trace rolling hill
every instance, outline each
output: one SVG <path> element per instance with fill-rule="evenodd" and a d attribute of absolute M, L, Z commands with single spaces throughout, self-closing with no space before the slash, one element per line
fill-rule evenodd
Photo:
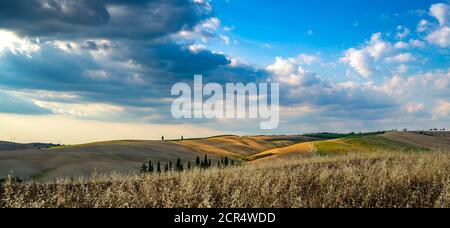
<path fill-rule="evenodd" d="M 102 142 L 80 145 L 57 147 L 46 149 L 24 149 L 4 151 L 0 151 L 0 176 L 7 176 L 12 170 L 14 175 L 23 178 L 32 177 L 36 179 L 52 179 L 57 177 L 90 175 L 95 171 L 100 174 L 113 172 L 126 173 L 135 173 L 143 163 L 149 160 L 160 161 L 164 164 L 170 161 L 175 162 L 178 158 L 184 161 L 195 161 L 196 157 L 203 157 L 207 155 L 214 160 L 218 160 L 226 156 L 236 160 L 272 149 L 315 140 L 315 138 L 302 136 L 258 136 L 252 137 L 221 136 L 201 139 L 166 141 L 118 141 Z"/>
<path fill-rule="evenodd" d="M 47 148 L 36 147 L 36 145 L 46 146 L 46 144 L 26 144 L 0 143 L 0 176 L 7 176 L 12 170 L 14 175 L 23 178 L 44 179 L 53 179 L 57 177 L 68 177 L 91 175 L 94 171 L 100 174 L 108 174 L 112 172 L 125 173 L 136 173 L 144 162 L 151 160 L 155 162 L 159 161 L 164 165 L 170 161 L 174 162 L 179 159 L 186 163 L 189 161 L 194 162 L 197 157 L 203 158 L 207 154 L 214 162 L 224 157 L 228 157 L 234 160 L 257 162 L 296 157 L 308 157 L 345 154 L 356 152 L 369 153 L 379 151 L 416 151 L 420 152 L 438 149 L 450 150 L 450 134 L 444 132 L 438 133 L 434 132 L 380 132 L 369 134 L 325 134 L 317 134 L 305 136 L 252 136 L 242 137 L 229 135 L 198 139 L 159 141 L 112 141 L 70 146 L 63 146 Z"/>
<path fill-rule="evenodd" d="M 37 149 L 50 148 L 55 146 L 57 145 L 51 144 L 39 143 L 21 144 L 17 143 L 0 141 L 0 151 L 7 151 L 20 150 Z"/>
<path fill-rule="evenodd" d="M 368 153 L 380 151 L 407 151 L 422 152 L 439 149 L 450 151 L 450 132 L 377 132 L 379 133 L 357 134 L 333 134 L 329 133 L 317 134 L 310 134 L 308 135 L 323 139 L 310 142 L 301 143 L 279 148 L 268 150 L 254 155 L 248 156 L 245 160 L 254 162 L 267 161 L 274 159 L 287 158 L 299 156 L 306 157 L 332 155 L 341 155 L 355 152 L 362 153 Z"/>

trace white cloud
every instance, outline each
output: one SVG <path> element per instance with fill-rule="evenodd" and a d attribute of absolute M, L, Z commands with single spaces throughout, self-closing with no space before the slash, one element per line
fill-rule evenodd
<path fill-rule="evenodd" d="M 85 72 L 85 76 L 88 77 L 96 79 L 101 79 L 103 80 L 108 79 L 108 72 L 107 72 L 103 70 L 90 70 Z"/>
<path fill-rule="evenodd" d="M 381 33 L 376 33 L 374 34 L 373 34 L 370 41 L 366 47 L 365 49 L 370 55 L 372 57 L 375 59 L 378 59 L 391 50 L 391 44 L 382 40 Z"/>
<path fill-rule="evenodd" d="M 402 108 L 408 113 L 411 114 L 416 113 L 423 110 L 425 107 L 425 105 L 421 103 L 417 103 L 411 102 L 407 104 Z"/>
<path fill-rule="evenodd" d="M 417 78 L 413 77 L 404 78 L 398 75 L 395 75 L 385 81 L 381 86 L 377 86 L 373 85 L 372 88 L 373 89 L 380 92 L 383 92 L 387 94 L 392 95 L 399 97 L 403 96 L 404 95 L 409 92 L 413 92 L 414 91 L 414 87 L 418 85 Z"/>
<path fill-rule="evenodd" d="M 300 64 L 303 65 L 311 65 L 320 61 L 320 57 L 316 55 L 300 54 L 296 59 L 295 61 Z"/>
<path fill-rule="evenodd" d="M 396 70 L 397 70 L 398 73 L 402 74 L 406 73 L 409 69 L 409 67 L 407 65 L 403 64 L 402 64 L 398 66 Z"/>
<path fill-rule="evenodd" d="M 447 26 L 440 28 L 427 36 L 427 40 L 431 43 L 439 46 L 443 48 L 450 48 L 450 27 L 445 27 Z"/>
<path fill-rule="evenodd" d="M 439 99 L 438 98 L 436 107 L 434 108 L 432 113 L 433 115 L 433 119 L 437 119 L 448 118 L 450 113 L 450 102 L 446 101 L 448 100 L 440 99 Z"/>
<path fill-rule="evenodd" d="M 403 41 L 401 41 L 397 42 L 394 46 L 396 47 L 394 48 L 401 49 L 405 49 L 409 47 L 409 44 Z"/>
<path fill-rule="evenodd" d="M 430 9 L 430 15 L 431 15 L 436 18 L 439 22 L 439 27 L 430 33 L 427 37 L 428 42 L 439 46 L 442 48 L 449 48 L 450 46 L 450 26 L 449 28 L 450 22 L 449 24 L 450 16 L 450 5 L 444 3 L 440 3 L 438 4 L 434 4 Z"/>
<path fill-rule="evenodd" d="M 31 58 L 31 54 L 40 50 L 40 47 L 37 42 L 33 42 L 26 38 L 22 38 L 18 36 L 14 33 L 7 30 L 1 30 L 0 28 L 0 55 L 6 50 L 8 50 L 14 54 L 20 54 L 25 55 Z"/>
<path fill-rule="evenodd" d="M 449 89 L 450 83 L 450 69 L 447 70 L 449 71 L 444 71 L 440 70 L 431 72 L 428 73 L 423 76 L 427 81 L 430 84 L 437 90 L 445 90 Z"/>
<path fill-rule="evenodd" d="M 405 38 L 410 35 L 410 30 L 407 28 L 403 26 L 400 25 L 397 27 L 397 31 L 396 35 L 397 39 L 400 39 L 401 40 Z"/>
<path fill-rule="evenodd" d="M 197 53 L 206 49 L 206 46 L 201 44 L 193 44 L 188 47 L 188 48 L 191 52 L 196 53 Z"/>
<path fill-rule="evenodd" d="M 414 55 L 410 53 L 403 53 L 390 57 L 386 58 L 386 62 L 390 63 L 394 62 L 401 63 L 411 62 L 416 60 L 416 57 L 412 56 Z"/>
<path fill-rule="evenodd" d="M 176 34 L 171 37 L 175 39 L 176 40 L 180 39 L 189 40 L 200 40 L 206 43 L 209 39 L 214 38 L 221 37 L 217 35 L 217 31 L 221 28 L 221 21 L 217 17 L 213 17 L 207 19 L 196 25 L 193 29 L 189 30 L 190 29 L 184 29 L 180 31 Z"/>
<path fill-rule="evenodd" d="M 113 105 L 97 103 L 85 103 L 81 104 L 75 103 L 65 103 L 44 101 L 38 100 L 34 100 L 33 103 L 38 106 L 44 108 L 51 110 L 55 114 L 57 114 L 69 116 L 83 118 L 88 118 L 103 117 L 106 115 L 118 115 L 119 113 L 125 111 L 123 107 Z"/>
<path fill-rule="evenodd" d="M 366 44 L 366 45 L 359 49 L 353 48 L 348 49 L 345 53 L 343 58 L 341 58 L 341 62 L 347 63 L 358 73 L 364 77 L 370 77 L 375 70 L 372 64 L 393 50 L 392 44 L 383 40 L 381 33 L 374 33 L 371 38 Z"/>
<path fill-rule="evenodd" d="M 220 36 L 220 37 L 225 45 L 229 45 L 230 43 L 230 37 L 223 35 Z"/>
<path fill-rule="evenodd" d="M 274 78 L 276 82 L 284 83 L 290 85 L 304 85 L 313 84 L 319 81 L 320 79 L 316 77 L 316 74 L 308 71 L 304 69 L 301 65 L 305 63 L 305 59 L 299 58 L 287 58 L 285 59 L 277 56 L 274 64 L 267 66 L 266 70 L 274 74 L 275 78 Z M 315 62 L 312 59 L 306 58 L 306 62 L 309 63 Z"/>
<path fill-rule="evenodd" d="M 430 25 L 431 26 L 429 21 L 422 19 L 419 23 L 417 27 L 417 32 L 421 33 L 424 32 L 428 31 L 430 29 Z"/>
<path fill-rule="evenodd" d="M 371 64 L 372 60 L 368 54 L 363 50 L 360 50 L 352 48 L 348 50 L 347 50 L 344 57 L 340 60 L 342 61 L 349 64 L 353 69 L 361 75 L 365 77 L 369 77 L 372 75 L 373 71 Z"/>
<path fill-rule="evenodd" d="M 443 3 L 439 3 L 431 6 L 430 10 L 430 14 L 438 20 L 440 25 L 443 26 L 448 25 L 450 18 L 450 6 L 447 4 Z"/>
<path fill-rule="evenodd" d="M 425 43 L 424 41 L 417 39 L 412 39 L 409 41 L 409 45 L 412 47 L 417 48 L 424 48 L 426 44 Z"/>

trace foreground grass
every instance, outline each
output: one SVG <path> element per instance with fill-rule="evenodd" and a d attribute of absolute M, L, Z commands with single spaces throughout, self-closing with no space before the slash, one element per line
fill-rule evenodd
<path fill-rule="evenodd" d="M 374 154 L 363 154 L 284 161 L 238 167 L 221 170 L 195 171 L 180 173 L 172 173 L 160 175 L 110 176 L 97 176 L 75 180 L 63 179 L 50 183 L 29 182 L 18 184 L 7 182 L 0 189 L 0 207 L 58 207 L 81 208 L 91 207 L 110 208 L 132 207 L 143 208 L 263 208 L 360 207 L 368 208 L 375 207 L 450 207 L 450 153 L 442 152 L 433 152 L 420 154 L 390 153 L 379 152 Z"/>

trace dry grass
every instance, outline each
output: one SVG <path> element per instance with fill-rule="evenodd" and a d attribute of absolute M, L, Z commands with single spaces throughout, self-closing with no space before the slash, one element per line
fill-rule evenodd
<path fill-rule="evenodd" d="M 92 207 L 109 208 L 128 207 L 151 208 L 258 208 L 361 207 L 365 208 L 380 207 L 399 207 L 404 208 L 415 207 L 450 207 L 450 153 L 440 152 L 408 154 L 402 153 L 378 153 L 293 160 L 281 160 L 220 170 L 198 171 L 142 176 L 97 176 L 75 180 L 63 179 L 50 183 L 29 182 L 21 184 L 6 183 L 0 190 L 1 203 L 0 207 L 60 207 L 79 208 Z"/>

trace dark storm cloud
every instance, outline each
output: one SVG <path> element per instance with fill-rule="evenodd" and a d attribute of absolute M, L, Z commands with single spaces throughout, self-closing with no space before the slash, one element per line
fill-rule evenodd
<path fill-rule="evenodd" d="M 146 39 L 166 35 L 177 31 L 184 27 L 191 27 L 204 17 L 199 9 L 201 5 L 193 3 L 189 0 L 143 0 L 137 1 L 99 0 L 0 0 L 0 27 L 16 31 L 23 35 L 31 36 L 72 37 L 96 37 Z"/>
<path fill-rule="evenodd" d="M 128 1 L 110 0 L 26 0 L 8 1 L 0 0 L 0 27 L 31 37 L 43 38 L 40 51 L 31 57 L 13 53 L 5 53 L 0 62 L 0 84 L 17 89 L 43 90 L 63 92 L 71 92 L 79 94 L 84 100 L 115 103 L 123 105 L 143 106 L 160 105 L 158 99 L 169 97 L 171 85 L 179 81 L 191 79 L 194 74 L 206 74 L 218 67 L 230 63 L 225 56 L 207 51 L 193 53 L 169 39 L 157 39 L 177 32 L 182 29 L 188 29 L 206 18 L 209 12 L 205 7 L 207 3 L 195 3 L 190 0 L 132 0 Z M 59 41 L 63 40 L 74 41 L 60 44 L 70 51 L 65 52 L 54 46 L 51 41 Z M 107 78 L 101 79 L 88 76 L 89 71 L 98 71 Z M 127 64 L 129 61 L 139 65 L 139 69 L 131 69 L 118 66 Z M 92 54 L 98 54 L 99 51 L 110 52 L 101 60 L 95 59 Z M 104 38 L 109 42 L 100 42 Z M 150 103 L 146 98 L 153 98 Z"/>
<path fill-rule="evenodd" d="M 241 77 L 247 70 L 228 67 L 229 62 L 225 56 L 205 51 L 197 53 L 192 53 L 185 48 L 172 44 L 157 45 L 133 44 L 129 43 L 122 47 L 111 47 L 105 44 L 100 44 L 93 41 L 85 41 L 79 50 L 81 53 L 69 54 L 55 47 L 51 44 L 42 45 L 39 55 L 34 55 L 30 58 L 26 56 L 6 53 L 0 62 L 0 85 L 4 85 L 14 89 L 40 90 L 62 92 L 72 92 L 78 94 L 85 101 L 105 102 L 128 106 L 151 107 L 167 104 L 160 99 L 169 98 L 172 85 L 178 82 L 192 82 L 194 74 L 204 74 L 206 78 L 213 78 L 223 81 L 233 75 L 235 79 Z M 116 51 L 111 56 L 98 63 L 90 54 L 104 50 Z M 106 78 L 89 77 L 88 73 L 97 71 L 104 73 Z M 140 66 L 135 69 L 116 65 L 127 64 L 129 60 L 133 60 L 133 64 Z"/>

